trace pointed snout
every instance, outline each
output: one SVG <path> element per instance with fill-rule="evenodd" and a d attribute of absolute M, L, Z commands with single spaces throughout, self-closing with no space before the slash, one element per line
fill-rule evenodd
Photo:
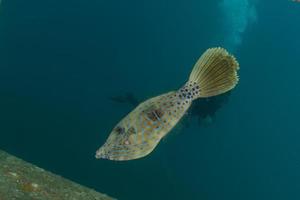
<path fill-rule="evenodd" d="M 102 147 L 100 148 L 96 151 L 95 158 L 98 159 L 106 159 L 106 157 L 105 152 L 104 152 Z"/>

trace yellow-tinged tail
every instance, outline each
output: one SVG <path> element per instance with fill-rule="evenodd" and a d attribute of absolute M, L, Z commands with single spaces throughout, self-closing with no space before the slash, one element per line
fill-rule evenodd
<path fill-rule="evenodd" d="M 196 98 L 203 97 L 209 97 L 221 94 L 226 92 L 234 88 L 238 82 L 238 78 L 237 71 L 239 69 L 239 65 L 234 56 L 229 54 L 225 49 L 219 47 L 217 48 L 211 48 L 206 51 L 199 59 L 196 63 L 191 73 L 188 81 L 194 83 L 199 86 L 199 94 L 197 94 Z"/>

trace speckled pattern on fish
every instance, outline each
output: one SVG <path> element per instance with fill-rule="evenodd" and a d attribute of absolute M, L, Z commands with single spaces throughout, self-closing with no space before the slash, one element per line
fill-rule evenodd
<path fill-rule="evenodd" d="M 130 160 L 139 158 L 148 155 L 156 147 L 159 142 L 178 122 L 189 108 L 193 100 L 202 97 L 214 96 L 225 92 L 232 89 L 237 83 L 238 79 L 236 71 L 238 70 L 238 64 L 233 56 L 229 55 L 226 50 L 219 48 L 213 48 L 206 51 L 201 57 L 195 65 L 189 79 L 186 84 L 177 91 L 173 91 L 147 100 L 139 105 L 115 126 L 104 145 L 96 152 L 96 158 L 100 158 L 114 160 Z"/>

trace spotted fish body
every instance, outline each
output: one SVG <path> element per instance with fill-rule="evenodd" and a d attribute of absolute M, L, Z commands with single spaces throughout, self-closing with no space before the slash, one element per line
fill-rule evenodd
<path fill-rule="evenodd" d="M 188 109 L 195 95 L 199 94 L 199 87 L 194 83 L 189 83 L 176 92 L 174 91 L 152 98 L 142 103 L 138 106 L 116 125 L 104 146 L 96 153 L 102 158 L 106 158 L 112 160 L 126 160 L 138 158 L 151 152 L 159 142 L 177 123 Z"/>
<path fill-rule="evenodd" d="M 212 52 L 209 50 L 199 59 L 194 68 L 187 83 L 177 91 L 173 91 L 147 100 L 139 105 L 119 122 L 113 129 L 104 145 L 96 151 L 96 158 L 100 158 L 119 161 L 137 159 L 145 156 L 152 152 L 162 138 L 171 131 L 189 108 L 193 100 L 197 98 L 216 95 L 227 91 L 233 88 L 237 81 L 236 78 L 236 74 L 237 64 L 232 56 L 229 56 L 225 49 L 217 48 Z M 210 79 L 212 71 L 214 76 Z M 232 70 L 228 72 L 227 68 Z M 224 66 L 228 67 L 223 70 Z M 218 56 L 218 60 L 214 57 Z M 231 65 L 230 69 L 227 65 Z M 232 78 L 228 79 L 233 74 Z M 222 78 L 224 75 L 226 79 Z"/>

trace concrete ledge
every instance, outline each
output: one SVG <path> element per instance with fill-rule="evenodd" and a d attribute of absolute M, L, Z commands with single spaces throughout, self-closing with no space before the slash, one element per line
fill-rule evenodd
<path fill-rule="evenodd" d="M 106 195 L 73 182 L 57 175 L 51 173 L 40 168 L 15 157 L 5 152 L 0 150 L 0 200 L 116 200 Z"/>

